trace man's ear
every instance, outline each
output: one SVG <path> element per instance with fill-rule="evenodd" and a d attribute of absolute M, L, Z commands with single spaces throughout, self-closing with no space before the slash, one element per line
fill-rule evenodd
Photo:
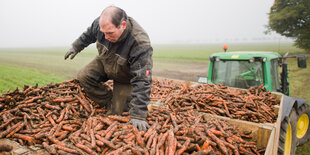
<path fill-rule="evenodd" d="M 121 26 L 124 28 L 122 29 L 126 29 L 127 23 L 126 21 L 122 21 L 121 24 Z"/>

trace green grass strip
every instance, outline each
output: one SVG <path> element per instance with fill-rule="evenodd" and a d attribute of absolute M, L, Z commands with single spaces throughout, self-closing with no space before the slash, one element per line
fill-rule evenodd
<path fill-rule="evenodd" d="M 24 85 L 29 85 L 33 86 L 37 84 L 41 86 L 48 84 L 52 82 L 54 83 L 58 83 L 63 81 L 66 79 L 63 77 L 61 77 L 53 75 L 44 74 L 34 69 L 24 67 L 8 65 L 0 64 L 0 94 L 1 94 L 6 91 L 10 91 L 14 90 L 18 87 L 20 89 L 22 89 Z"/>

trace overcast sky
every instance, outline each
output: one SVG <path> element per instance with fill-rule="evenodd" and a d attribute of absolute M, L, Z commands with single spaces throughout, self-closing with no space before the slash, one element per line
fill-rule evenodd
<path fill-rule="evenodd" d="M 129 16 L 133 17 L 148 33 L 153 44 L 174 43 L 193 43 L 246 42 L 267 41 L 265 42 L 284 40 L 291 41 L 274 33 L 268 35 L 264 35 L 265 27 L 268 23 L 268 15 L 270 8 L 273 4 L 274 0 L 156 0 L 152 1 L 148 0 L 25 0 L 0 0 L 0 48 L 7 47 L 56 47 L 54 46 L 68 47 L 92 22 L 97 17 L 98 17 L 104 8 L 110 5 L 115 5 L 125 10 Z"/>

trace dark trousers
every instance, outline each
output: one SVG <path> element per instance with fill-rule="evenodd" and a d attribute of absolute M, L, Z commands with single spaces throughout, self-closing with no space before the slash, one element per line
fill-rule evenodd
<path fill-rule="evenodd" d="M 98 56 L 87 65 L 78 73 L 77 78 L 84 89 L 89 98 L 93 100 L 95 103 L 100 105 L 100 106 L 108 108 L 108 114 L 116 114 L 118 115 L 124 112 L 129 110 L 129 103 L 132 98 L 131 94 L 132 88 L 131 84 L 127 83 L 121 83 L 113 80 L 113 92 L 109 90 L 107 86 L 102 83 L 108 81 L 108 75 L 104 72 L 104 67 L 99 56 Z"/>

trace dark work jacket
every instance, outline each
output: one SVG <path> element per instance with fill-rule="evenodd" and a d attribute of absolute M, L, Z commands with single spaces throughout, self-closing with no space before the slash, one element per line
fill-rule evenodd
<path fill-rule="evenodd" d="M 133 18 L 129 17 L 127 21 L 127 26 L 123 33 L 117 42 L 113 43 L 105 39 L 105 34 L 100 31 L 99 22 L 99 16 L 86 31 L 72 44 L 74 49 L 78 51 L 82 50 L 90 44 L 96 42 L 97 47 L 99 54 L 100 59 L 108 78 L 118 82 L 126 84 L 126 83 L 131 84 L 133 88 L 132 93 L 132 99 L 129 105 L 130 108 L 129 112 L 132 118 L 145 119 L 147 114 L 147 106 L 150 100 L 150 94 L 152 83 L 152 56 L 153 50 L 151 46 L 149 38 L 147 34 L 143 29 Z"/>

